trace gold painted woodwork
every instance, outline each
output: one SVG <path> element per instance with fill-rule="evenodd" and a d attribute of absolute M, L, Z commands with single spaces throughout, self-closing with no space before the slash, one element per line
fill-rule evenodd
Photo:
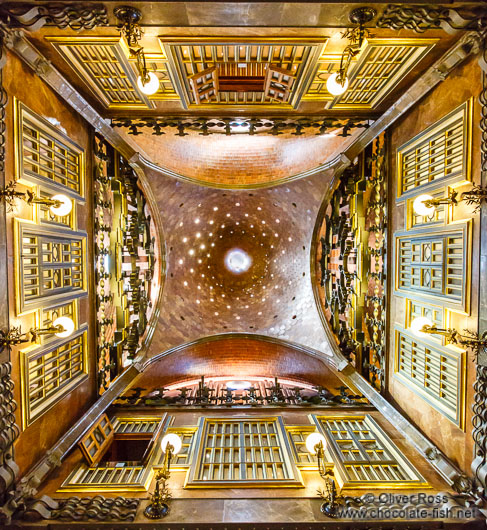
<path fill-rule="evenodd" d="M 397 166 L 398 198 L 403 198 L 428 192 L 436 186 L 456 183 L 457 186 L 472 180 L 471 171 L 472 135 L 473 119 L 473 99 L 471 98 L 464 103 L 401 146 L 397 149 L 396 162 Z"/>
<path fill-rule="evenodd" d="M 118 36 L 114 37 L 99 36 L 87 37 L 72 37 L 46 36 L 46 41 L 51 42 L 53 46 L 63 58 L 73 69 L 94 95 L 107 109 L 149 109 L 154 107 L 149 98 L 138 89 L 136 81 L 138 75 L 134 60 L 130 61 L 130 53 L 124 39 Z"/>
<path fill-rule="evenodd" d="M 291 457 L 291 450 L 281 416 L 275 417 L 243 418 L 212 418 L 204 417 L 200 418 L 195 446 L 195 452 L 189 473 L 186 478 L 185 487 L 190 488 L 253 487 L 299 487 L 303 485 L 302 478 Z M 259 436 L 259 442 L 263 435 L 262 428 L 264 424 L 273 426 L 275 443 L 265 445 L 260 443 L 256 445 L 250 443 L 250 434 Z M 223 435 L 211 432 L 212 426 L 221 426 L 225 436 L 232 436 L 230 441 L 234 442 L 233 436 L 238 437 L 236 443 L 229 446 L 224 444 L 216 445 L 208 442 Z M 273 455 L 267 463 L 264 459 L 258 461 L 253 453 L 255 448 L 271 449 L 279 453 L 280 460 L 276 461 Z M 218 467 L 220 477 L 216 479 L 204 479 L 204 468 L 209 466 Z M 244 424 L 253 424 L 257 426 L 257 433 L 246 433 L 241 430 Z M 273 466 L 273 477 L 268 479 L 265 471 L 262 466 L 266 465 Z M 219 448 L 228 450 L 232 456 L 232 461 L 226 461 L 223 452 L 214 450 Z M 230 472 L 230 464 L 233 468 L 232 475 L 236 472 L 237 476 L 230 478 L 223 478 L 221 473 Z M 276 478 L 277 472 L 274 468 L 277 464 L 281 466 L 283 478 Z M 255 474 L 261 472 L 263 476 L 258 478 L 248 478 L 247 473 Z M 238 456 L 234 455 L 234 448 L 238 448 Z M 247 458 L 249 450 L 253 458 Z M 212 455 L 210 459 L 205 458 L 208 453 Z M 217 453 L 220 455 L 218 459 L 214 458 Z M 250 465 L 253 471 L 248 471 Z M 229 429 L 233 433 L 226 433 Z"/>
<path fill-rule="evenodd" d="M 66 135 L 44 118 L 36 114 L 18 100 L 14 98 L 14 124 L 15 180 L 26 185 L 36 184 L 46 189 L 52 188 L 57 193 L 61 192 L 79 201 L 84 202 L 85 176 L 85 151 Z"/>
<path fill-rule="evenodd" d="M 429 487 L 428 483 L 407 459 L 370 415 L 312 415 L 312 418 L 320 432 L 324 435 L 328 442 L 325 449 L 325 461 L 335 463 L 335 477 L 341 489 L 408 489 Z M 380 468 L 384 475 L 395 474 L 400 476 L 389 479 L 376 480 Z M 363 477 L 357 480 L 353 475 L 352 468 L 358 469 L 362 468 Z M 344 457 L 350 452 L 350 458 Z M 373 459 L 372 454 L 379 457 Z M 368 476 L 365 468 L 369 468 Z"/>
<path fill-rule="evenodd" d="M 408 331 L 397 325 L 395 331 L 395 349 L 394 376 L 428 403 L 463 430 L 465 429 L 465 395 L 466 373 L 465 369 L 466 357 L 465 352 L 456 347 L 445 348 L 440 345 L 434 345 L 436 341 L 433 337 L 429 340 L 416 337 Z"/>
<path fill-rule="evenodd" d="M 14 267 L 17 316 L 23 315 L 46 305 L 62 302 L 87 295 L 86 246 L 86 232 L 79 231 L 75 232 L 37 224 L 31 221 L 15 218 L 14 223 Z M 45 248 L 46 244 L 52 244 L 52 256 L 56 257 L 54 248 L 62 247 L 61 254 L 56 261 L 42 262 L 50 257 Z M 47 281 L 56 282 L 61 282 L 63 286 L 45 289 L 41 284 Z M 69 264 L 65 259 L 66 255 L 72 256 Z M 71 282 L 70 287 L 66 288 L 66 281 Z M 52 275 L 46 278 L 45 272 Z M 63 247 L 70 246 L 68 250 Z"/>
<path fill-rule="evenodd" d="M 160 37 L 159 41 L 161 48 L 168 59 L 171 77 L 184 109 L 210 109 L 235 106 L 248 108 L 271 109 L 296 109 L 310 82 L 319 57 L 327 41 L 327 37 L 313 38 L 280 37 L 276 38 L 242 37 L 238 38 L 198 37 L 183 38 L 179 37 Z M 271 66 L 284 69 L 296 77 L 288 102 L 277 101 L 266 96 L 265 91 L 259 92 L 250 91 L 246 92 L 218 92 L 210 103 L 198 104 L 191 87 L 190 78 L 210 68 L 217 67 L 226 71 L 239 64 L 244 65 L 246 72 L 259 72 L 262 67 Z"/>
<path fill-rule="evenodd" d="M 471 235 L 472 220 L 469 219 L 432 230 L 411 231 L 396 233 L 394 237 L 395 264 L 394 268 L 395 272 L 394 294 L 416 300 L 442 304 L 443 306 L 464 314 L 468 314 L 470 301 Z M 432 284 L 430 289 L 427 284 L 428 280 Z"/>
<path fill-rule="evenodd" d="M 370 38 L 364 40 L 361 51 L 351 64 L 348 75 L 350 84 L 346 92 L 339 96 L 333 96 L 326 90 L 326 82 L 330 74 L 338 72 L 340 66 L 341 54 L 331 54 L 323 53 L 318 62 L 318 68 L 307 93 L 303 99 L 308 101 L 319 100 L 327 101 L 326 109 L 374 109 L 385 99 L 404 78 L 419 63 L 438 41 L 438 39 L 412 38 L 406 39 L 380 38 Z"/>
<path fill-rule="evenodd" d="M 20 351 L 21 369 L 22 425 L 24 429 L 45 413 L 57 403 L 88 378 L 87 340 L 87 327 L 83 326 L 71 336 L 64 339 L 54 338 L 41 345 L 33 344 Z"/>

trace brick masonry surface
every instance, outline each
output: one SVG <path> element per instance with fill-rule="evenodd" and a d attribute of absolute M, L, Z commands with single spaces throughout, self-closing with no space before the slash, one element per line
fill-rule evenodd
<path fill-rule="evenodd" d="M 315 304 L 311 283 L 310 246 L 313 230 L 323 195 L 329 184 L 330 174 L 325 172 L 287 184 L 258 190 L 233 191 L 209 188 L 176 180 L 159 171 L 146 169 L 161 215 L 166 247 L 167 269 L 160 316 L 148 354 L 153 356 L 173 347 L 216 334 L 234 332 L 257 333 L 290 341 L 317 349 L 327 350 L 328 346 Z M 251 264 L 247 271 L 235 275 L 224 264 L 226 254 L 237 247 L 249 256 Z"/>

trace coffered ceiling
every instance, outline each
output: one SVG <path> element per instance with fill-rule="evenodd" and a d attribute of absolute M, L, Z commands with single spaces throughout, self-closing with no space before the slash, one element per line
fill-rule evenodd
<path fill-rule="evenodd" d="M 149 70 L 155 72 L 159 80 L 159 90 L 151 97 L 142 93 L 136 83 L 137 71 L 136 61 L 116 26 L 117 21 L 112 12 L 119 4 L 105 2 L 110 26 L 76 32 L 47 25 L 30 35 L 38 47 L 83 95 L 105 116 L 215 115 L 310 114 L 377 117 L 458 38 L 441 30 L 429 30 L 420 34 L 407 30 L 395 31 L 373 26 L 384 10 L 385 4 L 369 4 L 377 10 L 376 18 L 369 24 L 371 32 L 364 41 L 359 53 L 351 62 L 349 73 L 350 88 L 342 96 L 332 96 L 326 89 L 327 78 L 338 71 L 343 51 L 348 43 L 343 31 L 353 26 L 347 18 L 356 5 L 347 3 L 279 3 L 157 2 L 127 3 L 141 9 L 142 44 Z"/>

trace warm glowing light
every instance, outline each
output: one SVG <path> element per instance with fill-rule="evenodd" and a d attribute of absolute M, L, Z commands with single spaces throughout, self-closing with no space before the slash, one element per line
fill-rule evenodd
<path fill-rule="evenodd" d="M 307 438 L 306 439 L 306 447 L 309 453 L 313 454 L 317 454 L 316 446 L 320 446 L 319 445 L 321 441 L 324 450 L 326 447 L 326 440 L 322 434 L 315 432 L 310 434 L 309 434 Z"/>
<path fill-rule="evenodd" d="M 422 331 L 420 330 L 422 330 L 424 326 L 432 327 L 432 321 L 426 317 L 418 317 L 412 320 L 410 327 L 411 331 L 417 336 L 420 337 L 424 337 L 428 335 Z"/>
<path fill-rule="evenodd" d="M 349 85 L 349 81 L 346 76 L 342 83 L 338 80 L 338 73 L 330 75 L 326 83 L 328 92 L 333 95 L 337 96 L 343 94 L 347 89 Z"/>
<path fill-rule="evenodd" d="M 224 259 L 224 262 L 227 269 L 236 274 L 239 274 L 247 271 L 250 267 L 252 263 L 251 257 L 244 251 L 240 249 L 236 248 L 227 252 Z"/>
<path fill-rule="evenodd" d="M 244 390 L 249 388 L 252 386 L 250 382 L 246 381 L 231 381 L 227 382 L 226 387 L 231 390 Z"/>
<path fill-rule="evenodd" d="M 75 326 L 73 321 L 70 317 L 63 316 L 55 319 L 53 323 L 53 327 L 61 326 L 63 329 L 63 331 L 54 334 L 58 337 L 63 338 L 69 337 L 74 331 Z"/>
<path fill-rule="evenodd" d="M 163 452 L 166 452 L 167 446 L 169 444 L 173 446 L 172 454 L 178 454 L 182 447 L 182 443 L 181 439 L 177 434 L 173 433 L 169 433 L 162 438 L 161 445 Z"/>
<path fill-rule="evenodd" d="M 414 212 L 418 215 L 430 217 L 435 211 L 435 206 L 428 206 L 424 203 L 434 198 L 430 195 L 426 194 L 422 194 L 415 199 L 413 203 Z"/>
<path fill-rule="evenodd" d="M 160 84 L 158 77 L 156 76 L 154 72 L 148 72 L 147 74 L 148 80 L 144 83 L 140 75 L 137 80 L 137 85 L 141 92 L 147 95 L 153 95 L 159 90 Z"/>
<path fill-rule="evenodd" d="M 69 198 L 62 194 L 58 194 L 50 198 L 53 200 L 58 201 L 61 203 L 59 206 L 51 205 L 50 208 L 51 212 L 55 215 L 62 217 L 67 215 L 71 212 L 72 208 L 72 202 Z"/>

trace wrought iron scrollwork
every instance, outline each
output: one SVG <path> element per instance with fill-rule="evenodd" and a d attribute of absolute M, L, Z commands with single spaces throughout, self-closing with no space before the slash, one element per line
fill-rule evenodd
<path fill-rule="evenodd" d="M 150 128 L 153 135 L 165 135 L 165 129 L 176 129 L 175 135 L 180 136 L 188 135 L 187 131 L 198 131 L 200 135 L 207 136 L 213 134 L 223 134 L 227 136 L 237 134 L 247 134 L 251 135 L 260 134 L 280 135 L 286 133 L 298 136 L 310 131 L 318 135 L 337 131 L 336 136 L 349 137 L 354 129 L 369 127 L 369 121 L 355 118 L 347 119 L 340 119 L 317 117 L 287 118 L 272 117 L 266 118 L 208 118 L 166 117 L 162 118 L 150 117 L 133 118 L 128 117 L 124 118 L 112 118 L 112 127 L 122 127 L 128 129 L 128 134 L 137 135 L 144 133 L 139 129 Z"/>
<path fill-rule="evenodd" d="M 467 9 L 453 9 L 435 5 L 419 4 L 408 5 L 400 4 L 391 4 L 387 6 L 382 15 L 377 21 L 377 27 L 382 28 L 389 28 L 394 30 L 407 29 L 420 33 L 433 29 L 442 29 L 449 32 L 457 30 L 470 30 L 484 27 L 487 22 L 487 9 L 483 6 L 478 6 Z"/>
<path fill-rule="evenodd" d="M 131 388 L 128 394 L 120 396 L 115 403 L 119 406 L 162 406 L 166 407 L 177 406 L 217 407 L 246 406 L 254 407 L 263 406 L 301 406 L 305 407 L 314 406 L 351 406 L 356 405 L 367 406 L 368 402 L 363 396 L 353 394 L 348 387 L 343 386 L 336 389 L 335 393 L 323 387 L 314 387 L 313 390 L 296 387 L 281 383 L 276 376 L 272 385 L 255 383 L 247 388 L 238 390 L 225 386 L 221 387 L 213 381 L 207 382 L 203 376 L 197 384 L 172 391 L 166 388 L 157 388 L 147 392 L 145 388 L 137 387 Z"/>
<path fill-rule="evenodd" d="M 0 19 L 11 27 L 20 27 L 28 30 L 35 31 L 45 25 L 50 26 L 55 26 L 61 29 L 69 28 L 77 31 L 82 30 L 93 29 L 100 26 L 108 26 L 109 23 L 106 8 L 101 4 L 50 4 L 42 5 L 6 3 L 0 6 Z"/>
<path fill-rule="evenodd" d="M 345 171 L 327 207 L 320 236 L 320 248 L 318 254 L 318 263 L 321 275 L 320 283 L 325 315 L 342 352 L 363 376 L 379 390 L 383 385 L 385 360 L 385 285 L 386 281 L 385 266 L 386 242 L 386 192 L 384 135 L 376 139 L 358 163 Z"/>

